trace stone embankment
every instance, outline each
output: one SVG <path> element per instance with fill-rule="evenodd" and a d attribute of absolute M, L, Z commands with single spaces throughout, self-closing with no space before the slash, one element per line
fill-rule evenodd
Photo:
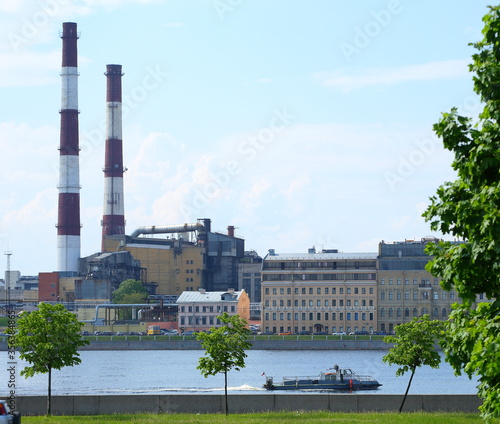
<path fill-rule="evenodd" d="M 387 344 L 380 340 L 328 339 L 320 339 L 312 338 L 309 340 L 297 339 L 284 336 L 278 339 L 270 337 L 268 339 L 256 338 L 250 340 L 253 350 L 386 350 L 392 346 Z M 191 336 L 183 338 L 179 337 L 173 337 L 170 339 L 163 337 L 147 336 L 143 336 L 140 340 L 136 337 L 131 338 L 121 337 L 117 340 L 113 340 L 112 337 L 89 337 L 90 344 L 81 348 L 81 350 L 202 350 L 201 343 Z M 6 337 L 4 340 L 0 339 L 0 351 L 7 350 Z"/>
<path fill-rule="evenodd" d="M 124 413 L 220 413 L 224 411 L 224 394 L 170 394 L 168 395 L 120 395 L 52 396 L 52 415 L 90 415 Z M 319 411 L 350 412 L 397 411 L 402 399 L 402 395 L 348 393 L 344 394 L 279 394 L 264 392 L 260 394 L 229 394 L 228 401 L 230 413 L 245 413 L 275 411 Z M 409 394 L 404 407 L 405 412 L 421 411 L 432 412 L 440 411 L 477 413 L 481 402 L 477 395 L 413 395 Z M 20 396 L 15 399 L 17 409 L 24 415 L 44 415 L 46 411 L 46 396 Z"/>

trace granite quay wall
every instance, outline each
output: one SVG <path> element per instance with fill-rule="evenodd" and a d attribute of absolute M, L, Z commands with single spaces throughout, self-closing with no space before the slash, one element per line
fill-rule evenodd
<path fill-rule="evenodd" d="M 122 413 L 222 413 L 224 409 L 224 395 L 212 394 L 175 394 L 171 395 L 120 395 L 86 396 L 52 396 L 52 415 L 92 415 Z M 398 411 L 403 395 L 364 394 L 278 394 L 266 392 L 262 394 L 230 394 L 228 400 L 230 413 L 245 413 L 275 411 L 313 411 L 322 410 L 335 412 Z M 404 412 L 422 411 L 431 412 L 460 412 L 477 413 L 481 402 L 477 395 L 413 395 L 409 394 L 405 403 Z M 24 415 L 46 415 L 46 396 L 20 396 L 16 398 L 17 409 Z"/>
<path fill-rule="evenodd" d="M 283 339 L 277 339 L 261 340 L 263 339 L 250 340 L 253 350 L 387 350 L 392 346 L 385 343 L 381 340 L 328 340 L 322 339 L 300 340 L 289 339 L 284 336 Z M 110 336 L 104 339 L 100 337 L 90 338 L 90 344 L 81 348 L 81 350 L 202 350 L 201 343 L 191 337 L 183 339 L 179 338 L 169 340 L 161 337 L 145 336 L 138 340 L 109 340 Z M 0 351 L 7 350 L 7 342 L 0 340 Z"/>

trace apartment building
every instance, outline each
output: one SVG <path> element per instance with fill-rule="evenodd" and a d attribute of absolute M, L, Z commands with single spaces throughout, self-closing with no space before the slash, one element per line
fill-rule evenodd
<path fill-rule="evenodd" d="M 409 240 L 387 243 L 383 241 L 379 244 L 379 268 L 377 277 L 378 285 L 378 331 L 393 332 L 395 326 L 410 321 L 414 318 L 427 314 L 433 319 L 446 320 L 451 310 L 451 305 L 459 300 L 455 292 L 443 290 L 440 285 L 440 280 L 425 270 L 425 266 L 431 258 L 425 253 L 425 248 L 428 243 L 434 243 L 439 240 L 431 236 L 417 240 Z"/>
<path fill-rule="evenodd" d="M 178 308 L 178 327 L 181 332 L 190 331 L 207 331 L 214 327 L 220 326 L 221 324 L 217 317 L 226 312 L 230 315 L 238 315 L 242 318 L 248 321 L 250 317 L 250 303 L 249 298 L 245 290 L 237 291 L 231 289 L 220 292 L 216 291 L 210 292 L 203 289 L 196 291 L 184 291 L 177 300 Z"/>
<path fill-rule="evenodd" d="M 377 285 L 376 276 L 377 253 L 340 253 L 335 250 L 324 250 L 318 254 L 313 247 L 308 253 L 279 254 L 272 250 L 264 257 L 262 269 L 262 330 L 277 333 L 289 332 L 296 334 L 301 332 L 322 333 L 361 331 L 376 331 L 377 325 Z"/>

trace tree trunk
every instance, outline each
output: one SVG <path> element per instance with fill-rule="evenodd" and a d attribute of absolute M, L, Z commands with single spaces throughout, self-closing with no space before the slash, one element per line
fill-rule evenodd
<path fill-rule="evenodd" d="M 403 400 L 399 409 L 399 413 L 401 413 L 408 393 L 409 391 L 410 386 L 416 369 L 416 367 L 414 367 L 413 369 L 412 367 L 412 372 L 406 391 Z"/>
<path fill-rule="evenodd" d="M 47 406 L 47 416 L 51 416 L 51 367 L 49 367 L 48 372 L 48 387 Z"/>
<path fill-rule="evenodd" d="M 227 384 L 227 370 L 224 371 L 225 383 L 225 414 L 228 415 L 228 401 Z"/>

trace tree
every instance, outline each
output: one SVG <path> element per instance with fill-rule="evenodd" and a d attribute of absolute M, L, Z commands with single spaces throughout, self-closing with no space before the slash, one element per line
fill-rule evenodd
<path fill-rule="evenodd" d="M 224 325 L 217 328 L 212 328 L 210 333 L 199 333 L 196 339 L 202 341 L 202 346 L 206 351 L 206 356 L 200 358 L 198 367 L 205 378 L 220 373 L 224 373 L 225 389 L 225 414 L 228 414 L 227 373 L 233 368 L 238 371 L 245 366 L 245 358 L 247 357 L 245 350 L 250 348 L 251 344 L 246 340 L 251 331 L 246 326 L 248 323 L 237 315 L 230 316 L 225 312 L 218 318 Z"/>
<path fill-rule="evenodd" d="M 48 373 L 47 415 L 51 416 L 51 374 L 53 369 L 60 369 L 66 366 L 74 366 L 81 362 L 78 352 L 78 348 L 90 342 L 82 339 L 80 332 L 83 324 L 78 321 L 76 315 L 66 310 L 62 304 L 39 303 L 38 310 L 28 313 L 24 312 L 18 320 L 15 341 L 20 350 L 20 358 L 25 360 L 31 365 L 25 367 L 20 374 L 30 378 L 38 373 Z"/>
<path fill-rule="evenodd" d="M 423 215 L 433 229 L 465 241 L 461 243 L 443 242 L 428 245 L 426 252 L 435 258 L 426 266 L 428 271 L 442 278 L 441 285 L 445 290 L 455 290 L 462 299 L 461 304 L 455 304 L 447 326 L 444 350 L 448 360 L 458 375 L 463 371 L 470 377 L 475 374 L 479 375 L 478 395 L 482 398 L 481 415 L 486 419 L 500 416 L 500 302 L 500 125 L 500 6 L 494 6 L 484 17 L 483 40 L 472 45 L 477 51 L 469 68 L 474 74 L 474 89 L 484 104 L 484 108 L 476 120 L 459 115 L 456 108 L 444 114 L 434 128 L 446 148 L 454 153 L 453 169 L 458 173 L 455 182 L 445 182 L 431 199 L 431 204 Z M 475 303 L 479 294 L 492 301 L 488 303 Z"/>
<path fill-rule="evenodd" d="M 142 282 L 137 280 L 131 279 L 127 279 L 120 284 L 119 288 L 112 293 L 113 303 L 118 304 L 137 304 L 144 303 L 147 301 L 149 293 L 142 283 Z M 121 319 L 130 319 L 132 316 L 132 312 L 126 308 L 128 311 L 119 310 L 119 315 Z"/>
<path fill-rule="evenodd" d="M 423 365 L 427 365 L 433 368 L 438 368 L 441 360 L 440 356 L 436 349 L 435 344 L 437 340 L 441 339 L 444 326 L 442 322 L 437 320 L 430 320 L 429 315 L 425 315 L 420 318 L 415 317 L 409 322 L 395 327 L 396 336 L 386 336 L 383 342 L 390 343 L 395 343 L 394 347 L 390 349 L 388 354 L 383 357 L 383 361 L 392 364 L 400 365 L 396 372 L 397 377 L 402 375 L 406 372 L 411 371 L 410 379 L 399 410 L 401 413 L 414 375 L 417 368 Z"/>

